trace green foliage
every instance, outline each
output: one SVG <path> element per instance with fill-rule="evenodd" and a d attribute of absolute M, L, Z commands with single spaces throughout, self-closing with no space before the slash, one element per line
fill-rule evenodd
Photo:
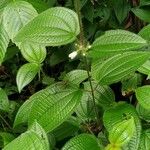
<path fill-rule="evenodd" d="M 23 56 L 27 61 L 33 63 L 31 62 L 36 63 L 42 63 L 44 60 L 46 56 L 46 51 L 45 47 L 38 44 L 33 44 L 25 42 L 26 43 L 22 43 L 20 46 L 21 52 Z"/>
<path fill-rule="evenodd" d="M 150 25 L 146 23 L 150 22 L 150 4 L 149 0 L 143 0 L 139 1 L 135 0 L 107 0 L 103 1 L 93 0 L 0 0 L 0 132 L 0 149 L 7 150 L 75 150 L 150 150 L 150 88 L 149 83 L 150 73 Z"/>
<path fill-rule="evenodd" d="M 150 146 L 150 142 L 149 144 L 150 138 L 150 130 L 149 129 L 144 131 L 143 132 L 141 136 L 141 139 L 140 143 L 139 150 L 144 150 L 142 149 L 148 150 Z"/>
<path fill-rule="evenodd" d="M 138 149 L 139 141 L 140 143 L 141 127 L 140 121 L 139 119 L 136 111 L 135 108 L 128 104 L 121 103 L 117 103 L 119 104 L 115 104 L 117 105 L 109 109 L 104 112 L 103 120 L 104 122 L 104 126 L 106 127 L 107 131 L 111 132 L 113 126 L 116 126 L 116 124 L 120 123 L 120 124 L 124 122 L 124 120 L 129 118 L 132 116 L 134 119 L 135 127 L 135 131 L 133 135 L 133 137 L 131 133 L 130 139 L 131 138 L 131 140 L 125 145 L 124 145 L 123 149 L 125 150 L 129 148 L 129 149 L 133 150 Z M 123 126 L 119 126 L 121 127 L 118 127 L 118 130 L 121 131 Z M 134 125 L 133 128 L 134 130 Z M 129 138 L 128 136 L 127 138 Z M 132 124 L 132 121 L 131 122 Z M 132 136 L 132 139 L 131 137 Z"/>
<path fill-rule="evenodd" d="M 84 150 L 91 149 L 96 150 L 100 150 L 100 148 L 98 142 L 94 136 L 86 134 L 82 134 L 78 136 L 76 136 L 76 137 L 72 139 L 67 143 L 66 144 L 62 149 L 63 150 L 76 150 L 74 149 L 78 150 L 82 150 L 80 149 Z"/>
<path fill-rule="evenodd" d="M 137 105 L 137 108 L 136 108 L 140 118 L 144 120 L 149 122 L 150 120 L 150 110 L 148 109 L 143 108 L 141 105 Z"/>
<path fill-rule="evenodd" d="M 18 71 L 16 79 L 17 84 L 19 92 L 21 92 L 22 89 L 29 83 L 30 83 L 39 71 L 40 70 L 40 66 L 38 64 L 34 63 L 28 63 L 24 65 L 18 70 Z"/>
<path fill-rule="evenodd" d="M 133 11 L 133 13 L 140 18 L 140 19 L 145 21 L 146 22 L 150 22 L 150 18 L 149 20 L 150 16 L 150 11 L 148 7 L 148 9 L 146 8 L 142 9 L 144 8 L 135 8 L 131 10 Z"/>
<path fill-rule="evenodd" d="M 98 81 L 102 84 L 111 84 L 119 81 L 128 76 L 139 68 L 149 57 L 149 53 L 139 52 L 126 52 L 128 53 L 119 54 L 112 57 L 108 59 L 103 62 L 102 62 L 100 66 L 97 65 L 93 66 L 92 73 L 94 79 Z"/>
<path fill-rule="evenodd" d="M 0 110 L 6 111 L 7 112 L 9 108 L 9 101 L 7 95 L 4 90 L 0 88 Z"/>
<path fill-rule="evenodd" d="M 45 11 L 39 15 L 28 24 L 28 25 L 21 29 L 21 30 L 17 35 L 15 38 L 15 42 L 23 42 L 27 41 L 28 42 L 32 42 L 41 44 L 45 46 L 58 46 L 62 45 L 67 44 L 74 41 L 79 33 L 80 32 L 78 20 L 77 15 L 71 10 L 64 8 L 54 7 L 56 8 L 52 8 Z"/>
<path fill-rule="evenodd" d="M 96 39 L 92 45 L 92 49 L 91 54 L 93 57 L 103 56 L 103 57 L 111 55 L 120 53 L 129 51 L 138 49 L 146 45 L 148 45 L 147 44 L 146 40 L 143 39 L 139 36 L 130 32 L 122 30 L 113 30 L 105 32 L 105 34 Z"/>
<path fill-rule="evenodd" d="M 123 146 L 125 144 L 129 142 L 133 135 L 135 131 L 135 126 L 133 117 L 130 118 L 130 119 L 122 121 L 122 122 L 115 124 L 111 131 L 109 133 L 109 140 L 111 144 L 119 146 Z"/>
<path fill-rule="evenodd" d="M 150 109 L 150 98 L 149 94 L 150 96 L 149 89 L 150 91 L 150 86 L 142 86 L 144 87 L 139 87 L 136 91 L 136 96 L 140 105 L 146 109 Z"/>
<path fill-rule="evenodd" d="M 7 32 L 6 32 L 4 27 L 1 21 L 0 22 L 1 22 L 0 25 L 0 65 L 3 61 L 5 56 L 5 52 L 6 53 L 9 42 L 9 38 Z"/>
<path fill-rule="evenodd" d="M 149 33 L 150 25 L 148 25 L 144 27 L 139 33 L 140 36 L 149 41 L 150 41 L 150 38 Z"/>
<path fill-rule="evenodd" d="M 11 40 L 13 40 L 16 35 L 20 29 L 24 26 L 31 20 L 36 16 L 37 16 L 37 12 L 36 11 L 32 6 L 31 4 L 23 1 L 14 1 L 10 3 L 4 8 L 3 15 L 3 23 L 6 30 Z"/>
<path fill-rule="evenodd" d="M 52 86 L 53 88 L 53 85 L 48 88 L 39 92 L 31 97 L 20 109 L 16 118 L 14 125 L 15 126 L 21 123 L 28 121 L 29 125 L 33 125 L 31 124 L 36 120 L 38 121 L 47 132 L 49 132 L 53 130 L 61 124 L 73 111 L 79 102 L 82 95 L 82 92 L 75 88 L 68 88 L 60 90 L 60 92 L 56 91 L 57 92 L 53 91 L 56 85 L 55 84 L 53 89 Z M 26 112 L 27 116 L 23 118 L 22 117 Z M 60 88 L 59 85 L 58 88 Z M 52 88 L 51 90 L 49 89 Z"/>
<path fill-rule="evenodd" d="M 67 118 L 71 115 L 74 110 L 74 109 L 78 104 L 81 97 L 81 92 L 78 90 L 66 89 L 67 90 L 56 94 L 49 95 L 49 96 L 44 102 L 42 97 L 40 97 L 40 99 L 35 100 L 34 105 L 33 103 L 32 108 L 29 117 L 29 125 L 30 125 L 34 122 L 35 118 L 43 127 L 48 133 L 57 127 Z M 42 109 L 43 108 L 45 109 Z"/>
<path fill-rule="evenodd" d="M 15 150 L 21 150 L 19 149 L 26 150 L 36 149 L 39 150 L 47 150 L 49 149 L 46 134 L 42 128 L 37 124 L 38 125 L 33 125 L 33 127 L 32 128 L 21 135 L 14 140 L 4 147 L 4 150 L 11 150 L 13 148 Z"/>

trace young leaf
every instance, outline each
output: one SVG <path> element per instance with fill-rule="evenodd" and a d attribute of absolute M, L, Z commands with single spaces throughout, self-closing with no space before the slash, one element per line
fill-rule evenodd
<path fill-rule="evenodd" d="M 108 144 L 106 148 L 104 149 L 107 150 L 122 150 L 122 148 L 120 146 L 112 144 Z"/>
<path fill-rule="evenodd" d="M 9 38 L 7 32 L 6 32 L 2 23 L 0 23 L 0 66 L 3 61 L 5 56 L 5 55 L 9 42 Z"/>
<path fill-rule="evenodd" d="M 36 11 L 31 4 L 24 1 L 14 1 L 10 3 L 4 8 L 3 15 L 3 20 L 4 26 L 8 34 L 11 39 L 12 41 L 13 39 L 20 29 L 24 26 L 36 16 L 37 16 L 37 12 Z"/>
<path fill-rule="evenodd" d="M 26 41 L 33 42 L 41 44 L 45 46 L 58 46 L 67 44 L 74 41 L 79 33 L 80 32 L 79 27 L 79 23 L 78 18 L 76 13 L 69 9 L 61 7 L 54 7 L 56 8 L 51 8 L 47 10 L 40 14 L 35 18 L 28 24 L 22 29 L 20 31 L 15 38 L 15 42 L 24 42 Z"/>
<path fill-rule="evenodd" d="M 88 78 L 87 73 L 87 71 L 83 70 L 74 70 L 66 74 L 63 80 L 66 81 L 70 82 L 70 83 L 78 85 L 83 81 Z"/>
<path fill-rule="evenodd" d="M 35 132 L 41 139 L 41 143 L 43 143 L 44 149 L 45 150 L 49 150 L 49 143 L 47 135 L 43 128 L 36 122 L 34 122 L 34 124 L 28 129 L 31 131 Z"/>
<path fill-rule="evenodd" d="M 105 34 L 96 39 L 92 45 L 91 51 L 90 53 L 93 58 L 101 57 L 103 56 L 107 56 L 129 51 L 134 50 L 141 48 L 147 44 L 146 40 L 145 40 L 141 37 L 135 34 L 128 31 L 122 30 L 109 30 L 111 31 L 106 31 Z"/>
<path fill-rule="evenodd" d="M 150 148 L 150 129 L 146 129 L 148 130 L 143 131 L 141 137 L 140 146 L 139 144 L 139 149 L 137 150 L 149 150 Z"/>
<path fill-rule="evenodd" d="M 137 89 L 136 89 L 135 93 L 136 91 L 136 97 L 140 105 L 144 108 L 149 110 L 150 108 L 150 86 L 149 85 L 140 87 Z"/>
<path fill-rule="evenodd" d="M 112 57 L 103 62 L 100 66 L 96 67 L 93 66 L 92 72 L 93 78 L 100 82 L 100 83 L 105 85 L 114 83 L 119 81 L 126 77 L 135 71 L 143 64 L 144 64 L 149 57 L 149 53 L 141 52 L 129 52 L 127 53 L 119 54 Z"/>
<path fill-rule="evenodd" d="M 35 63 L 28 63 L 24 65 L 19 69 L 19 70 L 17 74 L 16 80 L 19 92 L 21 92 L 21 91 L 26 85 L 30 83 L 39 71 L 40 69 L 40 65 Z"/>
<path fill-rule="evenodd" d="M 120 103 L 117 104 L 117 105 L 105 111 L 103 117 L 104 126 L 106 127 L 107 131 L 111 131 L 113 126 L 114 126 L 118 123 L 124 121 L 124 119 L 128 118 L 128 116 L 132 116 L 134 119 L 135 127 L 135 131 L 132 138 L 131 139 L 128 144 L 123 147 L 123 150 L 127 150 L 129 148 L 131 150 L 138 150 L 138 146 L 140 141 L 141 129 L 141 125 L 140 121 L 138 117 L 138 115 L 134 107 L 128 104 Z"/>
<path fill-rule="evenodd" d="M 0 110 L 4 111 L 8 111 L 9 109 L 9 101 L 7 95 L 4 90 L 0 88 Z"/>
<path fill-rule="evenodd" d="M 122 146 L 127 143 L 129 142 L 133 135 L 135 131 L 135 126 L 134 119 L 132 116 L 130 119 L 122 121 L 123 122 L 118 123 L 113 126 L 111 131 L 109 133 L 109 140 L 111 144 Z"/>
<path fill-rule="evenodd" d="M 83 134 L 79 135 L 73 138 L 65 144 L 65 146 L 61 149 L 64 150 L 101 150 L 101 149 L 97 140 L 93 135 L 87 134 Z"/>
<path fill-rule="evenodd" d="M 82 95 L 82 93 L 80 90 L 69 88 L 71 89 L 67 89 L 66 87 L 66 89 L 58 93 L 52 94 L 46 94 L 47 92 L 48 91 L 44 91 L 42 92 L 46 92 L 45 95 L 48 95 L 48 97 L 43 97 L 39 95 L 35 101 L 32 107 L 29 117 L 29 125 L 31 125 L 36 119 L 45 130 L 47 132 L 49 132 L 53 130 L 66 120 L 72 113 L 77 105 L 78 105 Z"/>
<path fill-rule="evenodd" d="M 21 52 L 23 56 L 27 61 L 32 63 L 33 62 L 38 63 L 42 63 L 46 57 L 46 48 L 43 46 L 36 43 L 31 43 L 33 44 L 27 42 L 21 43 L 20 47 L 21 51 Z"/>
<path fill-rule="evenodd" d="M 5 146 L 3 150 L 12 150 L 12 147 L 15 150 L 32 150 L 30 149 L 37 150 L 48 150 L 48 148 L 46 144 L 45 146 L 45 141 L 48 140 L 44 138 L 46 138 L 46 136 L 42 136 L 46 133 L 43 134 L 43 130 L 44 131 L 43 129 L 41 133 L 41 127 L 40 129 L 38 125 L 38 129 L 36 131 L 32 129 L 27 131 L 26 132 L 22 134 L 7 145 Z"/>

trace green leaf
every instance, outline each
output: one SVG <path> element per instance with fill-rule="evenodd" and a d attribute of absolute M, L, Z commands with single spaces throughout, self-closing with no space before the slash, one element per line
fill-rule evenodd
<path fill-rule="evenodd" d="M 129 117 L 127 116 L 132 116 L 134 119 L 135 127 L 135 131 L 133 137 L 131 139 L 128 144 L 123 147 L 123 150 L 138 150 L 139 143 L 140 141 L 141 129 L 141 125 L 140 121 L 138 117 L 138 115 L 134 107 L 128 104 L 122 103 L 118 103 L 118 104 L 110 109 L 106 110 L 104 113 L 103 118 L 104 126 L 106 127 L 107 131 L 111 131 L 113 126 L 114 126 L 118 123 L 123 121 L 127 118 Z"/>
<path fill-rule="evenodd" d="M 95 118 L 95 114 L 94 109 L 92 96 L 91 89 L 89 82 L 85 82 L 84 85 L 84 90 L 83 95 L 81 99 L 80 103 L 77 108 L 76 111 L 76 112 L 78 116 L 79 117 L 83 119 L 87 119 L 91 118 L 91 119 Z M 95 100 L 97 105 L 101 107 L 105 110 L 105 109 L 109 109 L 115 102 L 115 96 L 113 92 L 110 87 L 106 86 L 101 86 L 97 83 L 96 82 L 92 82 L 93 87 L 94 91 Z"/>
<path fill-rule="evenodd" d="M 85 19 L 86 19 L 90 22 L 93 23 L 94 17 L 94 12 L 95 10 L 93 4 L 92 5 L 91 1 L 88 1 L 86 5 L 82 8 L 82 14 L 84 15 Z"/>
<path fill-rule="evenodd" d="M 10 3 L 4 8 L 3 15 L 3 20 L 4 26 L 11 40 L 13 40 L 13 39 L 20 29 L 24 26 L 36 16 L 37 16 L 37 12 L 36 11 L 31 4 L 28 3 L 24 1 L 14 1 Z"/>
<path fill-rule="evenodd" d="M 105 34 L 96 39 L 92 45 L 91 51 L 90 54 L 93 58 L 95 58 L 113 55 L 116 54 L 129 51 L 134 50 L 141 48 L 147 44 L 146 40 L 145 40 L 141 37 L 135 34 L 128 31 L 122 30 L 109 30 L 111 31 L 106 31 Z"/>
<path fill-rule="evenodd" d="M 9 46 L 7 49 L 5 56 L 4 61 L 10 60 L 14 57 L 19 53 L 19 51 L 18 46 L 17 48 L 14 44 L 13 46 Z"/>
<path fill-rule="evenodd" d="M 150 86 L 149 85 L 140 87 L 137 89 L 136 89 L 135 93 L 136 91 L 136 97 L 140 105 L 144 108 L 149 110 L 150 108 Z"/>
<path fill-rule="evenodd" d="M 49 132 L 53 130 L 65 121 L 73 112 L 77 105 L 78 105 L 82 95 L 82 92 L 79 90 L 70 88 L 66 88 L 66 89 L 57 93 L 53 94 L 47 93 L 47 91 L 42 91 L 48 96 L 43 96 L 43 97 L 39 95 L 41 97 L 37 97 L 37 98 L 32 106 L 32 108 L 29 117 L 29 125 L 31 125 L 36 119 L 45 130 L 47 132 Z"/>
<path fill-rule="evenodd" d="M 94 91 L 94 94 L 97 105 L 101 106 L 104 110 L 107 109 L 109 109 L 115 102 L 115 95 L 110 87 L 105 85 L 103 86 L 102 86 L 99 84 L 95 82 L 92 82 L 93 87 Z M 92 96 L 91 90 L 91 86 L 90 88 L 89 82 L 86 82 L 84 85 L 86 91 L 89 91 L 90 95 L 90 96 L 92 99 L 91 94 Z"/>
<path fill-rule="evenodd" d="M 94 150 L 101 150 L 99 144 L 97 140 L 93 135 L 87 134 L 81 134 L 73 138 L 65 144 L 65 146 L 61 149 L 64 150 L 91 150 L 89 149 Z"/>
<path fill-rule="evenodd" d="M 74 70 L 66 74 L 63 80 L 71 83 L 74 84 L 78 85 L 86 79 L 88 78 L 87 71 L 83 70 Z"/>
<path fill-rule="evenodd" d="M 150 109 L 146 109 L 142 107 L 142 106 L 138 104 L 136 108 L 136 109 L 138 113 L 140 118 L 148 122 L 150 122 Z"/>
<path fill-rule="evenodd" d="M 45 150 L 49 150 L 49 143 L 47 135 L 43 128 L 36 122 L 34 122 L 34 124 L 28 129 L 35 132 L 41 139 L 41 143 L 43 143 L 44 149 Z"/>
<path fill-rule="evenodd" d="M 49 8 L 49 4 L 48 6 L 45 1 L 41 0 L 23 0 L 26 1 L 33 5 L 33 6 L 38 12 L 39 13 L 43 12 L 44 11 Z"/>
<path fill-rule="evenodd" d="M 70 118 L 64 122 L 58 127 L 52 131 L 52 133 L 55 137 L 57 141 L 60 141 L 64 139 L 72 136 L 76 134 L 79 129 L 79 125 L 80 126 L 77 120 L 78 119 L 71 117 L 73 118 Z"/>
<path fill-rule="evenodd" d="M 12 150 L 12 147 L 15 150 L 48 150 L 48 149 L 45 144 L 45 140 L 48 140 L 44 138 L 46 137 L 44 135 L 43 137 L 43 132 L 41 132 L 41 127 L 40 129 L 38 125 L 38 129 L 36 131 L 32 129 L 27 131 L 26 132 L 22 134 L 7 145 L 5 146 L 3 150 Z M 42 131 L 44 131 L 43 129 Z"/>
<path fill-rule="evenodd" d="M 6 52 L 9 42 L 9 38 L 7 33 L 5 29 L 4 28 L 3 24 L 2 24 L 0 20 L 0 66 L 3 61 L 6 53 Z"/>
<path fill-rule="evenodd" d="M 95 118 L 95 114 L 94 109 L 92 96 L 90 92 L 83 92 L 83 95 L 81 99 L 80 103 L 77 108 L 76 111 L 77 116 L 83 120 L 87 120 L 92 119 L 94 120 Z"/>
<path fill-rule="evenodd" d="M 148 25 L 143 28 L 142 29 L 139 33 L 139 35 L 143 38 L 148 41 L 150 41 L 150 24 Z"/>
<path fill-rule="evenodd" d="M 106 148 L 104 149 L 107 150 L 122 150 L 120 146 L 117 146 L 113 144 L 108 144 Z"/>
<path fill-rule="evenodd" d="M 134 14 L 142 20 L 146 22 L 150 22 L 150 8 L 146 7 L 148 8 L 133 8 L 132 11 Z"/>
<path fill-rule="evenodd" d="M 0 137 L 2 138 L 3 142 L 3 146 L 5 146 L 13 140 L 15 139 L 14 135 L 11 134 L 6 132 L 0 132 Z"/>
<path fill-rule="evenodd" d="M 15 41 L 18 42 L 23 42 L 27 41 L 41 44 L 45 46 L 58 46 L 67 44 L 74 41 L 79 33 L 80 32 L 79 27 L 79 23 L 77 15 L 75 12 L 69 9 L 61 7 L 54 7 L 56 8 L 51 8 L 47 10 L 40 14 L 35 18 L 28 24 L 22 29 L 20 31 L 15 38 Z"/>
<path fill-rule="evenodd" d="M 127 16 L 128 16 L 129 10 L 130 6 L 129 8 L 129 3 L 125 0 L 115 0 L 117 1 L 113 1 L 114 5 L 113 3 L 114 7 L 115 14 L 120 24 L 124 21 Z"/>
<path fill-rule="evenodd" d="M 137 150 L 149 150 L 150 148 L 150 129 L 143 131 L 141 137 L 140 146 L 139 144 L 139 149 Z"/>
<path fill-rule="evenodd" d="M 132 116 L 131 118 L 118 123 L 113 126 L 111 131 L 109 131 L 109 139 L 110 143 L 118 146 L 122 146 L 127 143 L 129 142 L 133 135 L 135 131 L 135 126 L 134 119 Z"/>
<path fill-rule="evenodd" d="M 0 110 L 5 111 L 7 112 L 9 109 L 9 101 L 7 95 L 3 89 L 1 87 L 0 90 Z"/>
<path fill-rule="evenodd" d="M 144 74 L 149 76 L 148 77 L 149 79 L 150 75 L 150 60 L 147 61 L 139 68 L 138 69 L 139 72 Z"/>
<path fill-rule="evenodd" d="M 127 53 L 119 54 L 112 57 L 104 61 L 101 65 L 96 67 L 92 66 L 93 67 L 92 72 L 92 77 L 96 80 L 100 82 L 102 84 L 111 84 L 119 81 L 123 79 L 135 71 L 143 64 L 144 64 L 149 57 L 149 53 L 141 52 L 129 52 Z"/>
<path fill-rule="evenodd" d="M 138 74 L 136 73 L 134 74 L 129 77 L 128 78 L 128 79 L 122 81 L 122 95 L 125 96 L 133 92 L 140 86 L 141 86 L 142 78 L 141 74 Z"/>
<path fill-rule="evenodd" d="M 0 3 L 0 9 L 2 9 L 8 5 L 8 3 L 9 3 L 13 0 L 1 0 Z"/>
<path fill-rule="evenodd" d="M 39 65 L 35 63 L 28 63 L 24 65 L 18 70 L 18 71 L 16 79 L 17 84 L 19 92 L 21 92 L 22 89 L 33 80 L 36 75 L 39 71 L 40 69 L 40 65 Z"/>
<path fill-rule="evenodd" d="M 23 56 L 27 61 L 32 63 L 33 62 L 38 63 L 42 63 L 46 57 L 46 48 L 43 46 L 36 43 L 31 43 L 33 44 L 26 42 L 22 43 L 20 46 L 21 52 Z"/>
<path fill-rule="evenodd" d="M 30 113 L 32 108 L 33 103 L 34 105 L 35 100 L 39 101 L 36 99 L 42 99 L 44 100 L 48 98 L 50 96 L 48 95 L 54 94 L 61 91 L 63 89 L 67 87 L 65 86 L 64 88 L 64 84 L 60 82 L 61 83 L 57 83 L 53 84 L 45 89 L 42 90 L 32 95 L 28 100 L 23 103 L 23 104 L 19 109 L 15 118 L 14 125 L 12 126 L 16 127 L 21 124 L 27 123 L 29 118 Z"/>
<path fill-rule="evenodd" d="M 140 0 L 140 6 L 145 6 L 150 5 L 150 1 L 148 0 Z"/>
<path fill-rule="evenodd" d="M 30 113 L 32 106 L 34 101 L 29 99 L 30 100 L 25 101 L 21 107 L 19 109 L 15 118 L 14 125 L 13 124 L 14 128 L 19 125 L 22 124 L 24 124 L 28 122 L 29 113 Z"/>

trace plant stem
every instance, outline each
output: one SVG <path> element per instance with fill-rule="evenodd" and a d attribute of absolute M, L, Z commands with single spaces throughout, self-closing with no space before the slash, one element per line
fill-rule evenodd
<path fill-rule="evenodd" d="M 80 45 L 84 48 L 86 47 L 86 42 L 85 44 L 86 40 L 84 36 L 84 33 L 82 21 L 81 13 L 80 9 L 81 11 L 81 4 L 80 0 L 74 0 L 74 3 L 75 9 L 79 19 L 80 31 L 80 35 L 79 39 L 80 37 L 79 41 Z M 94 91 L 90 75 L 90 72 L 88 64 L 87 58 L 88 57 L 84 56 L 85 60 L 86 70 L 87 70 L 88 80 L 90 85 L 91 91 L 92 96 L 93 104 L 94 109 L 97 120 L 97 121 L 98 126 L 100 122 L 99 120 L 99 116 L 98 111 L 97 109 L 95 100 Z"/>
<path fill-rule="evenodd" d="M 4 117 L 0 115 L 0 117 L 8 127 L 10 129 L 12 129 L 8 122 L 3 118 Z"/>
<path fill-rule="evenodd" d="M 91 75 L 90 77 L 90 72 L 88 64 L 87 58 L 85 55 L 85 62 L 87 71 L 88 79 L 90 85 L 92 97 L 93 105 L 95 113 L 97 120 L 97 125 L 101 124 L 100 123 L 99 117 L 100 119 L 99 115 L 96 104 L 94 93 L 94 89 L 92 84 Z"/>
<path fill-rule="evenodd" d="M 85 42 L 84 33 L 82 21 L 81 13 L 80 9 L 81 11 L 81 4 L 80 0 L 74 0 L 74 4 L 75 10 L 78 16 L 79 20 L 80 32 L 80 36 L 79 34 L 80 38 L 79 41 L 82 46 L 85 46 Z"/>

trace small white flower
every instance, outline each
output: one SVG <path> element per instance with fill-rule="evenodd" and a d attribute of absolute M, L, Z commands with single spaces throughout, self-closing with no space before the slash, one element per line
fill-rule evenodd
<path fill-rule="evenodd" d="M 89 44 L 87 48 L 90 49 L 91 49 L 92 46 L 90 45 Z"/>
<path fill-rule="evenodd" d="M 69 57 L 70 59 L 74 59 L 77 55 L 78 54 L 77 51 L 75 51 L 71 53 L 70 52 Z"/>
<path fill-rule="evenodd" d="M 84 56 L 86 56 L 86 53 L 81 54 Z"/>

